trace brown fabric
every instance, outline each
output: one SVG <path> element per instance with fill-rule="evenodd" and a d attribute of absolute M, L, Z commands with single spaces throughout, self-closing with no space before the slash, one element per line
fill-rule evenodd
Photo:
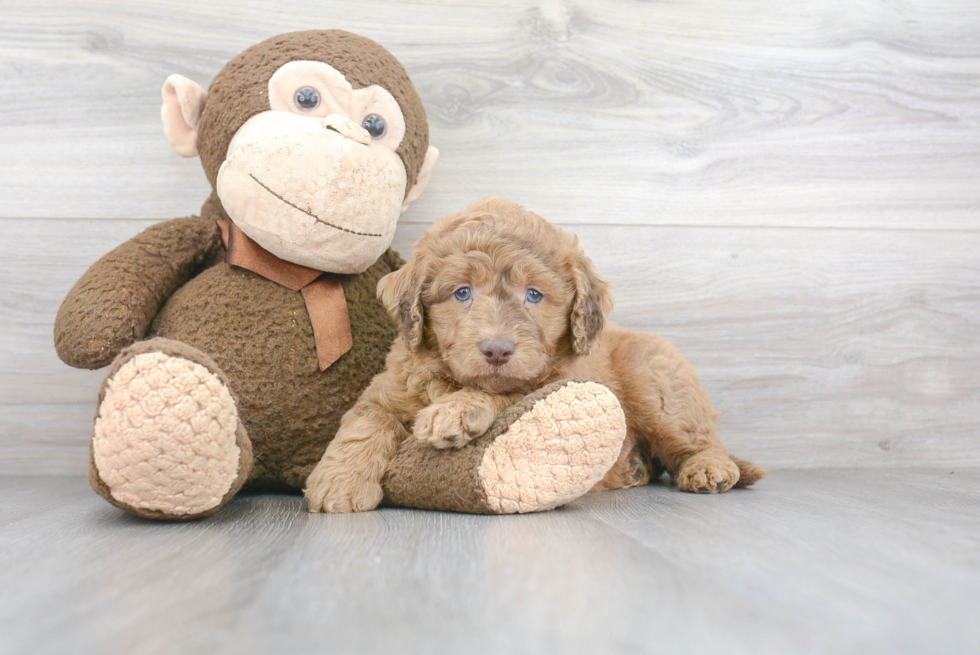
<path fill-rule="evenodd" d="M 195 514 L 183 515 L 172 515 L 164 512 L 133 507 L 116 499 L 101 478 L 95 465 L 94 448 L 90 442 L 88 479 L 93 490 L 113 505 L 143 518 L 181 521 L 202 518 L 212 515 L 228 502 L 243 486 L 251 471 L 253 459 L 252 446 L 244 426 L 240 420 L 235 438 L 240 451 L 240 464 L 237 478 L 217 506 L 206 511 Z M 96 408 L 100 407 L 104 399 L 109 382 L 123 365 L 139 354 L 154 352 L 161 352 L 186 359 L 201 365 L 217 376 L 225 386 L 229 386 L 229 381 L 224 373 L 211 358 L 190 346 L 167 339 L 156 338 L 137 343 L 124 350 L 115 360 L 100 388 Z"/>
<path fill-rule="evenodd" d="M 302 293 L 311 320 L 320 370 L 325 370 L 352 347 L 352 337 L 348 311 L 342 286 L 337 275 L 325 274 L 303 288 Z"/>
<path fill-rule="evenodd" d="M 511 425 L 530 410 L 540 400 L 568 384 L 571 380 L 563 380 L 548 385 L 528 395 L 499 414 L 488 431 L 463 448 L 440 450 L 410 437 L 402 443 L 383 480 L 385 503 L 421 509 L 484 514 L 494 513 L 489 507 L 478 476 L 478 471 L 486 451 L 498 436 L 504 434 Z"/>
<path fill-rule="evenodd" d="M 153 321 L 149 334 L 183 342 L 210 356 L 226 375 L 256 456 L 249 487 L 301 489 L 338 428 L 341 416 L 348 410 L 373 377 L 383 369 L 386 356 L 397 330 L 375 294 L 379 278 L 403 265 L 400 256 L 389 250 L 361 275 L 337 276 L 346 297 L 353 337 L 351 349 L 326 370 L 320 371 L 311 321 L 301 295 L 256 274 L 221 262 L 201 273 L 175 292 Z"/>
<path fill-rule="evenodd" d="M 323 272 L 283 260 L 269 252 L 249 237 L 230 220 L 219 222 L 227 252 L 225 259 L 227 263 L 250 270 L 294 291 L 298 291 L 315 280 Z"/>
<path fill-rule="evenodd" d="M 312 325 L 320 369 L 325 370 L 353 345 L 348 311 L 342 287 L 337 276 L 282 260 L 266 250 L 248 236 L 229 219 L 220 219 L 218 223 L 223 242 L 227 247 L 226 263 L 254 272 L 293 291 L 301 290 Z"/>
<path fill-rule="evenodd" d="M 151 322 L 166 299 L 178 288 L 204 269 L 220 259 L 224 253 L 215 222 L 199 217 L 190 217 L 171 220 L 154 225 L 106 254 L 90 267 L 68 293 L 59 310 L 54 325 L 54 340 L 57 353 L 65 363 L 78 368 L 96 369 L 108 365 L 122 349 L 144 337 Z"/>
<path fill-rule="evenodd" d="M 421 101 L 403 66 L 381 45 L 365 37 L 339 30 L 309 30 L 278 35 L 247 49 L 229 61 L 213 80 L 199 125 L 198 149 L 206 175 L 214 188 L 219 169 L 235 131 L 251 117 L 270 108 L 268 97 L 268 80 L 279 67 L 293 60 L 321 61 L 343 73 L 355 90 L 376 84 L 388 90 L 399 104 L 405 119 L 406 133 L 397 151 L 405 166 L 407 175 L 406 195 L 415 183 L 427 150 L 429 139 L 427 118 Z"/>

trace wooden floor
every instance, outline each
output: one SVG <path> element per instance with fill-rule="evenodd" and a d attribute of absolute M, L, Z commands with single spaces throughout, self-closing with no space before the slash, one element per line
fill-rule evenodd
<path fill-rule="evenodd" d="M 83 479 L 70 477 L 3 477 L 0 483 L 0 650 L 5 653 L 371 653 L 470 654 L 513 653 L 977 653 L 980 643 L 980 470 L 777 471 L 755 488 L 714 497 L 687 495 L 661 485 L 589 496 L 561 510 L 539 515 L 488 517 L 389 509 L 358 515 L 310 515 L 298 496 L 243 496 L 210 520 L 185 524 L 161 524 L 130 517 L 91 493 Z"/>

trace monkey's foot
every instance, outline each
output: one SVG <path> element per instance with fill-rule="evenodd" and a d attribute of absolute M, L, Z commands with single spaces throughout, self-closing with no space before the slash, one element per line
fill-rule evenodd
<path fill-rule="evenodd" d="M 438 450 L 415 439 L 407 439 L 400 448 L 383 483 L 387 502 L 410 507 L 474 513 L 503 514 L 533 512 L 554 509 L 583 495 L 599 482 L 617 459 L 626 435 L 625 417 L 617 399 L 606 387 L 594 382 L 561 381 L 533 393 L 500 414 L 486 433 L 459 450 Z"/>
<path fill-rule="evenodd" d="M 133 345 L 118 356 L 101 389 L 91 449 L 89 480 L 95 490 L 113 504 L 142 517 L 179 520 L 203 517 L 214 513 L 243 486 L 251 461 L 251 445 L 239 420 L 235 401 L 219 368 L 206 356 L 188 345 L 164 339 L 154 339 Z"/>

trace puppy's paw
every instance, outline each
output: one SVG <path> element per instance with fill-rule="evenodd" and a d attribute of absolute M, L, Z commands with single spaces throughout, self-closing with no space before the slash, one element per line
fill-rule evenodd
<path fill-rule="evenodd" d="M 310 512 L 343 513 L 367 511 L 375 509 L 384 497 L 380 482 L 351 470 L 342 464 L 327 459 L 319 463 L 307 480 L 304 495 L 308 503 Z"/>
<path fill-rule="evenodd" d="M 414 434 L 416 438 L 440 449 L 451 448 L 461 448 L 488 430 L 495 418 L 491 409 L 483 405 L 470 403 L 463 400 L 447 397 L 423 409 L 417 414 L 414 427 Z"/>
<path fill-rule="evenodd" d="M 729 490 L 738 482 L 740 473 L 737 465 L 726 452 L 701 452 L 693 455 L 682 464 L 677 475 L 677 486 L 680 491 L 699 493 L 721 493 Z"/>

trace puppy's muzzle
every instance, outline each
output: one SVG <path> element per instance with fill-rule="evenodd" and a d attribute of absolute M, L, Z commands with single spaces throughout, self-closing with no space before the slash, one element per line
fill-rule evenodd
<path fill-rule="evenodd" d="M 501 366 L 507 363 L 514 352 L 516 347 L 513 341 L 499 337 L 484 338 L 480 343 L 479 346 L 481 352 L 488 363 L 493 366 Z"/>

